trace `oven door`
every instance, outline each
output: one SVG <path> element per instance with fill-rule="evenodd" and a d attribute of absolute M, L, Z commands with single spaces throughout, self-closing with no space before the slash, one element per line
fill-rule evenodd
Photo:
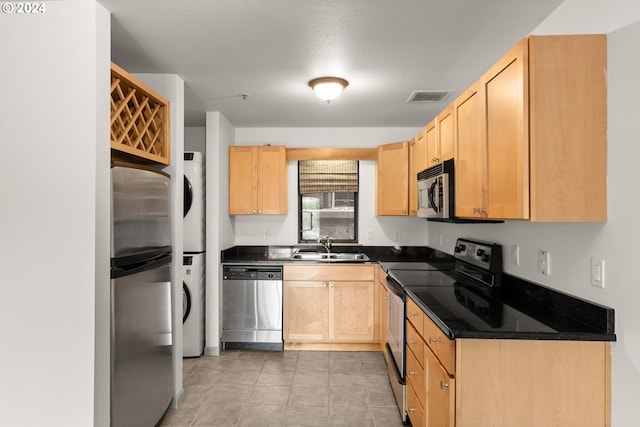
<path fill-rule="evenodd" d="M 389 290 L 388 307 L 388 323 L 387 344 L 391 353 L 392 360 L 396 365 L 402 379 L 404 379 L 404 345 L 405 335 L 404 331 L 405 317 L 405 296 L 404 289 L 393 279 L 387 277 L 387 285 Z"/>
<path fill-rule="evenodd" d="M 404 290 L 393 278 L 387 277 L 388 297 L 388 329 L 386 346 L 386 350 L 388 354 L 388 376 L 403 422 L 406 421 L 405 355 L 405 303 L 406 299 Z"/>
<path fill-rule="evenodd" d="M 444 173 L 433 177 L 422 179 L 418 181 L 418 207 L 417 216 L 429 218 L 449 218 L 449 207 L 448 174 Z"/>

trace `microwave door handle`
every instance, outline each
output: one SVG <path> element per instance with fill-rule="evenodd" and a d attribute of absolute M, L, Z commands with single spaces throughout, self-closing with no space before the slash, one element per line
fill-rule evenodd
<path fill-rule="evenodd" d="M 435 179 L 431 185 L 428 191 L 428 202 L 432 209 L 437 213 L 438 211 L 438 207 L 437 207 L 434 199 L 435 197 L 435 188 L 438 183 L 438 179 Z"/>

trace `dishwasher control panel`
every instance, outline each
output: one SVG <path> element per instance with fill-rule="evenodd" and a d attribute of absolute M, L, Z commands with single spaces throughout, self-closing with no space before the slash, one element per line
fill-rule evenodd
<path fill-rule="evenodd" d="M 283 278 L 282 266 L 225 266 L 223 270 L 223 280 L 282 280 Z"/>

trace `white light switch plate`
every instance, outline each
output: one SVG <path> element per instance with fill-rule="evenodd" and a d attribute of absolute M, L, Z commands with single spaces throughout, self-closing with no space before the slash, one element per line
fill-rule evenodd
<path fill-rule="evenodd" d="M 605 288 L 605 261 L 601 259 L 593 258 L 591 260 L 591 284 L 596 287 Z"/>
<path fill-rule="evenodd" d="M 548 251 L 540 250 L 538 252 L 538 270 L 541 274 L 546 275 L 550 275 L 550 254 Z"/>
<path fill-rule="evenodd" d="M 517 245 L 512 245 L 511 248 L 511 261 L 513 265 L 519 266 L 520 262 L 520 253 L 519 246 Z"/>

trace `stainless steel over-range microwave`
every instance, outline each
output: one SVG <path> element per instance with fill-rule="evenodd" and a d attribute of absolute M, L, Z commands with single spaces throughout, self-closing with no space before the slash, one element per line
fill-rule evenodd
<path fill-rule="evenodd" d="M 418 198 L 418 205 L 417 216 L 421 217 L 437 219 L 449 219 L 454 218 L 455 214 L 454 205 L 454 161 L 451 159 L 430 167 L 422 171 L 417 174 Z"/>

